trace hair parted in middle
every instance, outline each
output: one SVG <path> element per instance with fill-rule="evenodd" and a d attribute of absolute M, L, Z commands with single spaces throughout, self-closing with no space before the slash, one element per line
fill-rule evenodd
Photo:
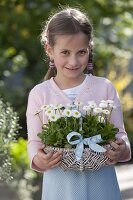
<path fill-rule="evenodd" d="M 42 45 L 49 44 L 52 48 L 55 44 L 56 40 L 56 36 L 63 35 L 73 35 L 81 32 L 85 34 L 88 38 L 89 44 L 88 42 L 89 52 L 89 56 L 88 65 L 91 66 L 89 65 L 94 66 L 92 65 L 93 57 L 92 49 L 93 47 L 93 29 L 89 19 L 85 14 L 78 9 L 76 8 L 66 8 L 62 10 L 53 15 L 47 22 L 43 29 L 42 33 L 41 34 L 41 41 Z M 50 67 L 49 70 L 48 74 L 49 74 L 49 78 L 46 73 L 45 81 L 46 80 L 50 78 L 51 78 L 50 74 L 54 74 L 52 73 L 54 72 L 50 73 L 50 71 L 55 70 L 54 67 Z M 92 73 L 92 69 L 93 67 L 91 67 L 91 69 L 87 70 L 90 72 L 88 73 Z"/>

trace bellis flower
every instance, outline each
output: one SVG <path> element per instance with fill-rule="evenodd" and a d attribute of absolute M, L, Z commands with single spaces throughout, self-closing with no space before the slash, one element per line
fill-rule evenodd
<path fill-rule="evenodd" d="M 113 110 L 117 108 L 113 100 L 101 100 L 98 104 L 94 101 L 88 101 L 86 105 L 79 101 L 74 102 L 65 106 L 61 104 L 53 105 L 43 105 L 39 111 L 35 113 L 35 117 L 37 114 L 42 123 L 41 117 L 43 114 L 49 120 L 45 123 L 47 124 L 42 124 L 42 130 L 38 135 L 41 139 L 44 144 L 49 146 L 65 148 L 66 147 L 72 148 L 71 144 L 68 143 L 67 136 L 69 133 L 74 132 L 80 133 L 82 136 L 82 138 L 87 138 L 100 134 L 102 139 L 102 144 L 108 144 L 110 140 L 115 140 L 115 136 L 119 130 L 119 129 L 112 124 L 110 120 Z M 40 110 L 44 111 L 42 115 L 40 116 Z"/>

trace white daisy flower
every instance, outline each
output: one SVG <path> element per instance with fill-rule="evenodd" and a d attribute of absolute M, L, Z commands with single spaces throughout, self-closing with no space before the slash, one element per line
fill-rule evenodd
<path fill-rule="evenodd" d="M 100 116 L 98 116 L 98 121 L 102 123 L 105 123 L 105 121 L 104 117 Z"/>
<path fill-rule="evenodd" d="M 79 101 L 77 101 L 73 103 L 77 106 L 79 106 L 83 105 L 83 103 Z"/>
<path fill-rule="evenodd" d="M 104 114 L 109 115 L 110 113 L 110 111 L 106 109 L 102 111 Z"/>
<path fill-rule="evenodd" d="M 73 110 L 72 115 L 73 113 L 73 117 L 78 118 L 82 117 L 81 116 L 81 113 L 77 110 Z"/>
<path fill-rule="evenodd" d="M 54 122 L 58 120 L 57 119 L 60 117 L 56 116 L 58 115 L 52 114 L 49 116 L 49 120 Z"/>
<path fill-rule="evenodd" d="M 115 109 L 118 107 L 114 105 L 112 106 L 114 110 Z"/>
<path fill-rule="evenodd" d="M 48 104 L 47 107 L 48 108 L 52 108 L 54 106 L 52 104 Z"/>
<path fill-rule="evenodd" d="M 100 103 L 99 106 L 101 108 L 107 108 L 108 106 L 108 104 L 106 103 Z"/>
<path fill-rule="evenodd" d="M 101 100 L 100 103 L 108 103 L 104 100 Z"/>
<path fill-rule="evenodd" d="M 117 109 L 115 108 L 117 107 L 113 104 L 108 104 L 109 108 Z"/>
<path fill-rule="evenodd" d="M 89 106 L 90 108 L 94 108 L 98 106 L 96 104 L 95 101 L 88 101 Z"/>
<path fill-rule="evenodd" d="M 56 104 L 58 105 L 54 106 L 54 109 L 60 109 L 64 106 L 61 104 Z"/>
<path fill-rule="evenodd" d="M 64 109 L 63 114 L 63 116 L 70 117 L 72 116 L 72 111 L 69 109 Z"/>
<path fill-rule="evenodd" d="M 53 114 L 54 112 L 54 110 L 50 108 L 48 108 L 45 113 L 48 117 L 49 116 Z"/>
<path fill-rule="evenodd" d="M 114 101 L 112 100 L 107 100 L 106 102 L 109 104 L 114 104 Z"/>
<path fill-rule="evenodd" d="M 102 112 L 103 111 L 102 108 L 97 107 L 95 108 L 94 108 L 93 112 L 97 114 Z"/>
<path fill-rule="evenodd" d="M 113 108 L 114 105 L 109 103 L 108 106 L 109 108 Z"/>
<path fill-rule="evenodd" d="M 83 106 L 83 110 L 88 111 L 91 109 L 89 106 Z"/>
<path fill-rule="evenodd" d="M 47 110 L 49 107 L 49 105 L 42 105 L 41 108 L 41 110 Z"/>

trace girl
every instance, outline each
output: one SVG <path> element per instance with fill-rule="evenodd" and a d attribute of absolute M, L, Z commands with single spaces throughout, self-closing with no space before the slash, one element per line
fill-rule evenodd
<path fill-rule="evenodd" d="M 98 77 L 92 75 L 92 57 L 93 31 L 89 20 L 82 12 L 77 9 L 67 8 L 55 14 L 47 23 L 41 35 L 41 41 L 45 48 L 47 54 L 50 60 L 50 64 L 48 72 L 45 77 L 45 81 L 43 83 L 39 84 L 32 89 L 29 96 L 27 111 L 28 144 L 28 151 L 32 169 L 39 171 L 44 172 L 42 196 L 42 200 L 117 200 L 121 200 L 120 192 L 114 168 L 114 164 L 121 161 L 125 162 L 130 159 L 131 154 L 130 149 L 130 145 L 124 128 L 121 107 L 117 93 L 114 87 L 110 81 L 104 78 Z M 45 104 L 55 104 L 60 103 L 64 105 L 71 103 L 75 100 L 81 101 L 86 105 L 88 100 L 93 100 L 97 103 L 104 99 L 110 99 L 114 101 L 117 106 L 117 108 L 112 115 L 111 121 L 119 130 L 116 141 L 111 143 L 112 148 L 106 152 L 106 156 L 110 159 L 107 166 L 95 171 L 86 171 L 80 172 L 71 170 L 65 171 L 59 168 L 63 154 L 60 152 L 55 153 L 51 152 L 47 154 L 45 153 L 45 149 L 37 135 L 41 130 L 42 125 L 39 119 L 35 116 L 35 112 L 40 109 L 41 106 Z M 46 123 L 46 116 L 42 114 L 41 116 L 44 123 Z M 87 67 L 89 75 L 83 73 Z"/>

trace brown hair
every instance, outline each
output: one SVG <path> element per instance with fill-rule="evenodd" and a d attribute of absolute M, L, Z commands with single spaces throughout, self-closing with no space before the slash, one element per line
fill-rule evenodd
<path fill-rule="evenodd" d="M 88 38 L 89 40 L 89 44 L 88 44 L 90 51 L 89 58 L 89 62 L 91 61 L 92 63 L 92 46 L 93 30 L 92 26 L 89 20 L 86 15 L 81 12 L 80 10 L 73 8 L 66 8 L 53 15 L 48 21 L 43 29 L 42 33 L 41 34 L 41 41 L 42 45 L 49 43 L 50 46 L 54 46 L 55 44 L 55 36 L 60 35 L 70 35 L 75 34 L 81 32 L 85 34 Z M 53 76 L 54 76 L 56 69 L 54 68 L 49 68 L 44 78 L 45 80 L 49 79 Z"/>

